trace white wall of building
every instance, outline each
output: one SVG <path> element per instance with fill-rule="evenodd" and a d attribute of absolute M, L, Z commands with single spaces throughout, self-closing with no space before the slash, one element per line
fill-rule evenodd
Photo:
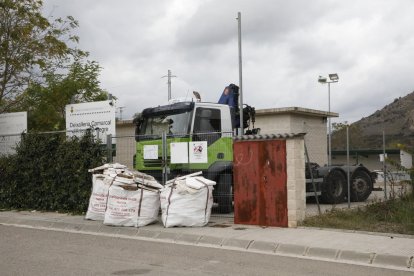
<path fill-rule="evenodd" d="M 117 162 L 127 166 L 129 168 L 133 168 L 133 157 L 136 152 L 136 143 L 134 135 L 135 135 L 135 126 L 132 122 L 132 120 L 127 120 L 123 121 L 117 121 L 116 128 L 117 139 L 116 148 L 116 155 L 114 158 L 114 162 Z"/>
<path fill-rule="evenodd" d="M 255 127 L 261 128 L 261 134 L 295 133 L 306 133 L 305 140 L 311 162 L 315 162 L 322 166 L 327 164 L 327 126 L 326 119 L 322 117 L 302 114 L 267 114 L 265 115 L 260 115 L 256 116 L 256 120 Z"/>
<path fill-rule="evenodd" d="M 412 168 L 412 155 L 405 151 L 401 150 L 400 153 L 400 155 L 401 165 L 408 169 Z"/>
<path fill-rule="evenodd" d="M 370 170 L 383 170 L 383 165 L 380 159 L 379 154 L 368 154 L 370 155 L 359 154 L 358 156 L 352 155 L 350 157 L 350 164 L 353 165 L 358 163 L 362 164 Z M 387 154 L 387 159 L 392 161 L 387 165 L 389 170 L 397 170 L 390 164 L 394 162 L 401 165 L 407 168 L 412 168 L 412 155 L 404 151 L 400 151 L 400 153 Z M 346 164 L 347 160 L 346 155 L 339 155 L 333 154 L 333 158 L 332 163 L 338 165 L 342 164 Z"/>

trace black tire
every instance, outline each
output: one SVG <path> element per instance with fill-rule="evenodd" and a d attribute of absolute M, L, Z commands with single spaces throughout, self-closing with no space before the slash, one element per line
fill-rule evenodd
<path fill-rule="evenodd" d="M 327 176 L 322 186 L 321 202 L 331 204 L 336 204 L 340 203 L 344 201 L 347 189 L 346 190 L 347 184 L 345 175 L 341 171 L 337 170 L 332 170 Z"/>
<path fill-rule="evenodd" d="M 353 175 L 351 181 L 351 200 L 352 202 L 365 201 L 370 195 L 372 191 L 372 182 L 371 178 L 367 172 L 361 170 L 357 170 Z"/>
<path fill-rule="evenodd" d="M 219 175 L 218 180 L 216 184 L 217 191 L 216 196 L 217 196 L 218 210 L 219 213 L 227 214 L 232 212 L 233 210 L 233 198 L 232 179 L 232 175 L 228 173 L 223 173 Z"/>

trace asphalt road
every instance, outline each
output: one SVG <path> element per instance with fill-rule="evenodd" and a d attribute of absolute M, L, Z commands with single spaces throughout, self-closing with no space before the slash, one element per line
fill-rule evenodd
<path fill-rule="evenodd" d="M 172 244 L 70 233 L 31 229 L 6 226 L 0 226 L 0 275 L 365 275 L 413 275 L 409 272 L 398 271 L 371 267 L 286 257 L 251 253 L 212 248 Z"/>

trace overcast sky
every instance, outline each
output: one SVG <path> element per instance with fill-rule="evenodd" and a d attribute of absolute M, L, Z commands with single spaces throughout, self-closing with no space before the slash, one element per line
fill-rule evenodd
<path fill-rule="evenodd" d="M 292 1 L 266 0 L 244 1 L 237 0 L 223 1 L 215 0 L 205 1 L 185 0 L 152 1 L 74 0 L 70 1 L 44 0 L 44 14 L 59 18 L 70 14 L 80 22 L 80 28 L 76 31 L 80 37 L 79 48 L 90 52 L 90 58 L 99 62 L 103 69 L 100 77 L 103 88 L 119 98 L 118 105 L 124 107 L 123 119 L 129 118 L 146 107 L 167 103 L 167 80 L 163 77 L 169 68 L 177 78 L 172 79 L 172 94 L 174 98 L 189 95 L 195 90 L 201 93 L 203 100 L 217 102 L 224 87 L 230 83 L 238 84 L 237 11 L 242 13 L 243 71 L 244 102 L 254 106 L 259 109 L 295 106 L 324 110 L 328 109 L 328 87 L 317 82 L 318 76 L 339 73 L 339 83 L 331 84 L 331 110 L 340 113 L 340 118 L 333 121 L 355 121 L 374 112 L 398 97 L 404 96 L 414 90 L 414 18 L 414 1 L 410 0 L 350 0 L 346 1 L 332 0 L 296 0 Z"/>

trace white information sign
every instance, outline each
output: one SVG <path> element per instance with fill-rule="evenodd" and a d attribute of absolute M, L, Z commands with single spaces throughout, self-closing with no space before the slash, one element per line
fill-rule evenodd
<path fill-rule="evenodd" d="M 384 162 L 384 154 L 380 154 L 379 156 L 380 158 L 380 162 Z M 387 153 L 385 154 L 385 158 L 388 158 Z"/>
<path fill-rule="evenodd" d="M 101 101 L 97 102 L 94 102 L 75 104 L 66 105 L 66 128 L 69 132 L 66 134 L 69 136 L 75 136 L 80 137 L 89 129 L 104 143 L 106 143 L 106 136 L 109 134 L 116 137 L 115 104 L 113 101 Z"/>
<path fill-rule="evenodd" d="M 144 159 L 152 159 L 150 160 L 158 159 L 158 145 L 144 145 L 143 150 L 144 152 L 143 157 L 144 155 Z"/>
<path fill-rule="evenodd" d="M 186 142 L 177 142 L 175 143 L 171 143 L 170 146 L 171 160 L 171 164 L 177 164 L 184 163 L 188 163 L 189 158 L 188 157 L 188 148 L 189 144 Z"/>
<path fill-rule="evenodd" d="M 189 159 L 190 163 L 208 163 L 207 148 L 207 141 L 199 141 L 195 142 L 190 142 L 189 145 Z"/>
<path fill-rule="evenodd" d="M 0 155 L 15 154 L 15 148 L 16 144 L 20 142 L 21 138 L 20 134 L 27 131 L 27 112 L 17 112 L 13 113 L 8 113 L 0 114 Z"/>

